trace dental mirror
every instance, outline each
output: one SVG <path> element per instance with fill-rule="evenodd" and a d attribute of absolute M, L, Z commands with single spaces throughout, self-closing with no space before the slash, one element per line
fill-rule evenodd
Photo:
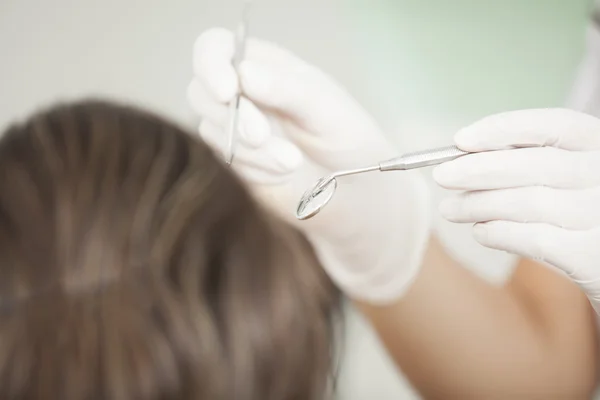
<path fill-rule="evenodd" d="M 369 167 L 355 169 L 335 172 L 318 180 L 315 185 L 303 194 L 297 207 L 296 212 L 297 219 L 302 220 L 306 220 L 318 214 L 331 200 L 337 188 L 337 178 L 342 176 L 358 174 L 377 170 L 383 172 L 390 171 L 407 170 L 435 165 L 455 159 L 470 153 L 459 149 L 455 146 L 448 146 L 440 148 L 432 149 L 412 153 L 408 153 L 396 158 L 391 159 Z"/>
<path fill-rule="evenodd" d="M 305 220 L 310 218 L 317 214 L 325 205 L 327 205 L 332 198 L 337 188 L 337 180 L 329 176 L 322 178 L 310 189 L 304 193 L 299 203 L 296 211 L 296 215 L 299 220 Z"/>

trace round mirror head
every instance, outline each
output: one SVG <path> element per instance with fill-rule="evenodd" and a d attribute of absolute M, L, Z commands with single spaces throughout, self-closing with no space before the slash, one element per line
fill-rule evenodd
<path fill-rule="evenodd" d="M 297 207 L 296 214 L 297 219 L 301 220 L 305 220 L 310 218 L 317 214 L 321 209 L 327 205 L 332 198 L 337 187 L 337 182 L 335 178 L 331 177 L 323 177 L 313 187 L 304 193 Z"/>

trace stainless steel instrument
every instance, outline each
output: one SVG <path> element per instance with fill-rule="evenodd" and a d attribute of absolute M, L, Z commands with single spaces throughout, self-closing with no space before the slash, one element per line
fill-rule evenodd
<path fill-rule="evenodd" d="M 327 205 L 332 198 L 337 187 L 337 178 L 344 176 L 359 174 L 374 171 L 379 171 L 383 172 L 415 169 L 439 164 L 456 159 L 469 153 L 461 150 L 455 146 L 444 147 L 409 153 L 400 156 L 392 159 L 380 162 L 379 164 L 350 170 L 339 171 L 326 176 L 319 179 L 313 187 L 304 193 L 298 205 L 296 212 L 296 217 L 301 220 L 305 220 L 310 218 L 317 214 L 321 209 Z"/>

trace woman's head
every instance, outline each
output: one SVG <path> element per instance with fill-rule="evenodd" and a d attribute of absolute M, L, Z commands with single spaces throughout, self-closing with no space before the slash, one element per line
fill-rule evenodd
<path fill-rule="evenodd" d="M 335 291 L 320 268 L 307 242 L 293 229 L 261 210 L 242 184 L 199 139 L 154 115 L 129 107 L 95 101 L 56 106 L 12 127 L 0 139 L 0 399 L 202 400 L 206 399 L 307 400 L 322 396 L 330 365 L 331 315 L 336 303 Z"/>

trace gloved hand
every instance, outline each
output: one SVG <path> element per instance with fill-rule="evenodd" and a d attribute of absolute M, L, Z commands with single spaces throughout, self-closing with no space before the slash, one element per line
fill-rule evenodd
<path fill-rule="evenodd" d="M 199 36 L 194 48 L 194 78 L 189 87 L 188 94 L 192 108 L 203 118 L 199 130 L 204 140 L 220 152 L 225 148 L 227 122 L 229 117 L 227 104 L 233 99 L 240 81 L 243 94 L 240 111 L 241 130 L 232 167 L 244 178 L 259 199 L 305 233 L 314 246 L 318 256 L 329 275 L 348 295 L 356 299 L 373 303 L 389 302 L 401 296 L 417 274 L 428 238 L 429 216 L 427 189 L 417 174 L 385 174 L 372 173 L 367 176 L 340 179 L 337 192 L 330 204 L 311 220 L 297 221 L 295 217 L 296 206 L 302 194 L 320 177 L 334 170 L 363 166 L 395 156 L 395 152 L 373 121 L 353 98 L 321 71 L 276 45 L 255 39 L 249 39 L 246 48 L 246 57 L 236 74 L 231 62 L 234 51 L 233 33 L 220 29 L 212 29 Z"/>
<path fill-rule="evenodd" d="M 529 258 L 547 262 L 563 271 L 586 292 L 596 310 L 600 312 L 600 120 L 588 115 L 564 109 L 540 109 L 510 112 L 488 117 L 459 131 L 455 137 L 456 144 L 463 150 L 483 153 L 473 154 L 439 166 L 434 171 L 434 178 L 442 187 L 467 191 L 447 200 L 440 205 L 441 214 L 452 222 L 475 223 L 474 234 L 477 241 L 487 247 L 503 250 Z"/>

